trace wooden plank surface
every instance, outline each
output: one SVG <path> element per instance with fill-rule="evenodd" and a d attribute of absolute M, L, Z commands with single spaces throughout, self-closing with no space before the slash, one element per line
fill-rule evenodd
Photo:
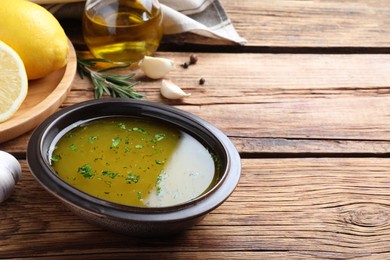
<path fill-rule="evenodd" d="M 137 71 L 141 84 L 135 88 L 145 94 L 147 100 L 168 104 L 190 112 L 214 124 L 233 139 L 242 153 L 368 153 L 388 153 L 390 134 L 388 130 L 390 126 L 388 121 L 390 102 L 389 96 L 390 74 L 388 70 L 390 63 L 390 55 L 332 55 L 310 54 L 216 54 L 198 53 L 199 63 L 187 69 L 180 68 L 180 64 L 188 58 L 189 53 L 161 53 L 158 55 L 176 60 L 176 67 L 167 77 L 193 95 L 181 101 L 168 101 L 159 95 L 161 80 L 151 81 L 144 78 L 142 72 Z M 93 98 L 93 92 L 89 80 L 81 80 L 77 75 L 72 90 L 62 107 Z M 17 153 L 25 152 L 29 133 L 23 138 L 24 142 L 13 141 L 0 145 L 4 149 Z M 202 77 L 206 79 L 205 85 L 199 85 L 198 80 Z"/>
<path fill-rule="evenodd" d="M 161 257 L 217 258 L 221 257 L 254 259 L 282 257 L 308 259 L 315 257 L 330 258 L 348 258 L 370 256 L 379 254 L 383 257 L 388 256 L 390 209 L 388 201 L 390 194 L 390 160 L 386 158 L 314 158 L 276 159 L 244 159 L 242 178 L 235 192 L 224 204 L 187 232 L 173 238 L 159 239 L 136 239 L 102 230 L 76 217 L 56 199 L 48 193 L 36 182 L 28 171 L 26 163 L 22 161 L 24 174 L 12 197 L 0 206 L 0 258 L 47 257 L 92 257 L 97 259 L 123 257 L 152 257 L 157 254 Z"/>
<path fill-rule="evenodd" d="M 390 47 L 390 14 L 390 2 L 378 0 L 331 0 L 323 1 L 319 0 L 307 1 L 296 0 L 286 1 L 262 0 L 221 0 L 235 27 L 242 37 L 247 38 L 249 46 L 288 47 L 319 47 L 323 48 L 334 47 L 363 47 L 386 48 Z"/>
<path fill-rule="evenodd" d="M 375 0 L 280 1 L 262 0 L 221 0 L 237 31 L 248 40 L 247 46 L 207 46 L 218 43 L 188 35 L 176 36 L 176 44 L 165 43 L 163 50 L 155 55 L 175 59 L 176 67 L 167 77 L 193 95 L 181 101 L 167 101 L 159 95 L 160 81 L 149 80 L 139 75 L 141 83 L 136 89 L 145 94 L 147 100 L 168 104 L 190 112 L 214 124 L 228 135 L 240 152 L 243 165 L 241 180 L 233 195 L 199 224 L 179 236 L 163 239 L 137 239 L 109 232 L 79 219 L 34 180 L 25 161 L 27 143 L 31 133 L 0 145 L 0 149 L 13 153 L 23 165 L 23 176 L 10 199 L 0 205 L 0 259 L 41 257 L 47 259 L 127 259 L 131 258 L 154 259 L 158 256 L 163 259 L 309 259 L 317 258 L 337 259 L 390 259 L 388 246 L 390 239 L 390 213 L 389 209 L 390 159 L 389 107 L 390 65 L 390 2 Z M 71 92 L 62 107 L 93 98 L 90 82 L 77 77 Z M 194 51 L 199 57 L 199 63 L 187 69 L 179 67 Z M 206 79 L 206 85 L 201 86 L 197 83 L 201 77 Z"/>

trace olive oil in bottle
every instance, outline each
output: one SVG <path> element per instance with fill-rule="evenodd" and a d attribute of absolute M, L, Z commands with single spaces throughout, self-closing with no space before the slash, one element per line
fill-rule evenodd
<path fill-rule="evenodd" d="M 91 0 L 86 2 L 83 20 L 83 31 L 84 39 L 88 47 L 94 56 L 98 58 L 104 58 L 116 63 L 135 63 L 142 59 L 145 55 L 150 55 L 157 50 L 163 34 L 162 21 L 162 13 L 160 5 L 157 0 L 100 0 L 95 1 Z"/>

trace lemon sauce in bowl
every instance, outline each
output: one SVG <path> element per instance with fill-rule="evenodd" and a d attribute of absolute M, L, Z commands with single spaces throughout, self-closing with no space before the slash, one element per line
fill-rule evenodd
<path fill-rule="evenodd" d="M 211 151 L 191 135 L 168 124 L 134 117 L 107 117 L 84 122 L 65 129 L 61 132 L 53 143 L 50 149 L 52 167 L 61 179 L 76 188 L 88 194 L 111 202 L 138 207 L 169 207 L 190 201 L 200 196 L 212 188 L 219 180 L 222 173 L 219 160 Z"/>
<path fill-rule="evenodd" d="M 134 100 L 117 98 L 90 100 L 64 108 L 50 116 L 35 129 L 29 141 L 27 152 L 27 162 L 32 174 L 40 184 L 78 216 L 89 222 L 112 231 L 138 237 L 161 237 L 179 233 L 198 223 L 209 213 L 214 210 L 227 200 L 238 184 L 241 173 L 241 163 L 239 154 L 234 145 L 225 134 L 213 125 L 190 113 L 167 105 L 144 100 Z"/>

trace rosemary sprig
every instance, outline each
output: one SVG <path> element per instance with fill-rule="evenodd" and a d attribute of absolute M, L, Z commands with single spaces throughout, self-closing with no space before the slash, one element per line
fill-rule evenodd
<path fill-rule="evenodd" d="M 95 71 L 91 68 L 95 67 L 97 62 L 110 63 L 110 61 L 106 59 L 93 58 L 89 59 L 83 59 L 77 58 L 78 70 L 79 74 L 82 79 L 86 76 L 90 78 L 94 87 L 94 92 L 96 100 L 100 98 L 105 94 L 112 97 L 140 99 L 144 97 L 144 95 L 134 90 L 132 86 L 139 84 L 139 81 L 132 81 L 135 75 L 135 72 L 128 75 L 102 73 L 111 70 L 128 67 L 130 65 L 123 65 L 113 66 L 103 69 Z"/>

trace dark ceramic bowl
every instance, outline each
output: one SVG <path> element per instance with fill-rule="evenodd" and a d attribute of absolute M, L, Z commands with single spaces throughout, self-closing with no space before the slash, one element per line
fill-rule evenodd
<path fill-rule="evenodd" d="M 36 128 L 28 144 L 27 155 L 28 164 L 33 175 L 41 185 L 58 198 L 75 213 L 86 220 L 110 230 L 135 236 L 146 236 L 151 237 L 169 235 L 182 231 L 199 222 L 208 213 L 223 203 L 231 194 L 237 185 L 241 174 L 241 166 L 239 154 L 229 139 L 218 129 L 201 119 L 191 114 L 166 105 L 145 101 L 122 99 L 101 99 L 84 102 L 61 110 L 51 116 Z M 208 146 L 219 158 L 222 163 L 222 175 L 217 183 L 206 193 L 188 202 L 173 206 L 156 208 L 148 208 L 127 206 L 110 202 L 87 194 L 62 181 L 51 167 L 49 149 L 55 139 L 62 130 L 78 122 L 108 116 L 132 116 L 161 121 L 172 124 L 181 129 Z"/>

